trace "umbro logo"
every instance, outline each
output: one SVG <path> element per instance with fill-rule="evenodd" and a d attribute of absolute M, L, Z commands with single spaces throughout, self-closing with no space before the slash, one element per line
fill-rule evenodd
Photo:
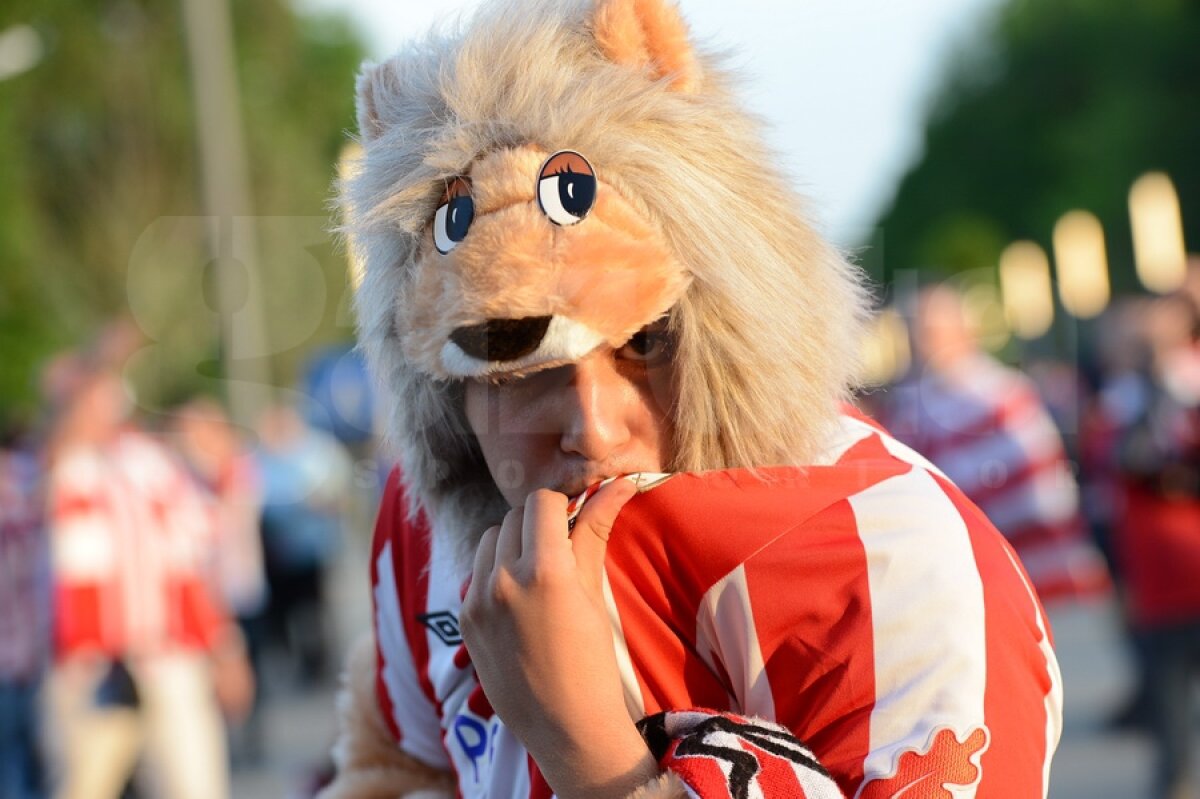
<path fill-rule="evenodd" d="M 416 619 L 432 631 L 443 643 L 449 646 L 456 646 L 462 644 L 463 642 L 457 619 L 454 614 L 449 611 L 437 611 L 429 613 L 417 615 Z"/>

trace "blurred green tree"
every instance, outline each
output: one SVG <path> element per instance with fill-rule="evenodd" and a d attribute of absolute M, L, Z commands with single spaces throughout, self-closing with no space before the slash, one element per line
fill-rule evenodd
<path fill-rule="evenodd" d="M 923 155 L 903 179 L 892 201 L 875 224 L 882 253 L 870 259 L 886 284 L 894 270 L 931 268 L 949 273 L 995 265 L 1003 247 L 1017 238 L 1033 239 L 1049 249 L 1053 226 L 1062 213 L 1077 207 L 1095 212 L 1105 227 L 1114 290 L 1135 288 L 1127 195 L 1134 180 L 1149 169 L 1166 170 L 1177 186 L 1185 218 L 1185 235 L 1192 250 L 1200 246 L 1200 33 L 1200 3 L 1190 0 L 1013 0 L 1001 8 L 980 38 L 954 60 L 927 118 Z"/>
<path fill-rule="evenodd" d="M 41 56 L 30 68 L 0 80 L 0 249 L 0 404 L 12 411 L 33 408 L 37 396 L 33 378 L 41 361 L 60 348 L 86 346 L 102 323 L 130 311 L 153 347 L 132 371 L 144 404 L 151 409 L 200 387 L 219 372 L 218 321 L 203 227 L 194 106 L 180 2 L 117 0 L 81 4 L 72 0 L 6 0 L 0 13 L 0 32 L 33 29 Z M 299 360 L 314 344 L 349 337 L 344 258 L 324 232 L 336 161 L 353 124 L 353 79 L 365 50 L 346 17 L 299 15 L 286 0 L 231 3 L 255 215 L 278 219 L 265 225 L 260 244 L 270 351 L 264 354 L 274 383 L 288 385 Z M 304 337 L 295 335 L 297 307 L 312 318 L 303 320 Z M 276 325 L 292 326 L 277 336 Z M 298 255 L 307 269 L 295 269 Z"/>

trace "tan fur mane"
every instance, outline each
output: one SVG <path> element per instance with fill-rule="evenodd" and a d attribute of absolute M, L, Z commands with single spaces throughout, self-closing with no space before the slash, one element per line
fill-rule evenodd
<path fill-rule="evenodd" d="M 390 440 L 396 445 L 411 496 L 469 544 L 505 510 L 462 415 L 462 383 L 433 378 L 414 368 L 403 353 L 398 311 L 421 300 L 413 290 L 414 259 L 448 181 L 464 173 L 483 155 L 528 144 L 546 152 L 575 149 L 652 224 L 693 280 L 670 314 L 677 362 L 674 471 L 810 463 L 855 380 L 866 300 L 856 270 L 815 232 L 803 216 L 803 203 L 785 178 L 760 167 L 775 161 L 761 140 L 759 123 L 739 108 L 719 60 L 692 49 L 672 4 L 655 0 L 494 0 L 457 32 L 431 37 L 378 66 L 367 66 L 359 80 L 359 120 L 365 155 L 359 169 L 342 186 L 346 233 L 367 267 L 357 299 L 361 341 L 387 407 Z"/>

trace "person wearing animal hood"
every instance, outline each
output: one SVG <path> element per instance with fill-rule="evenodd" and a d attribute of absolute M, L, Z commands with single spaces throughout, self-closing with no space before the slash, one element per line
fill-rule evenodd
<path fill-rule="evenodd" d="M 1019 564 L 993 527 L 936 468 L 848 407 L 867 301 L 856 271 L 802 218 L 800 201 L 734 96 L 720 60 L 695 48 L 675 6 L 666 0 L 503 0 L 488 4 L 459 31 L 415 44 L 359 77 L 358 110 L 363 157 L 342 186 L 346 233 L 366 271 L 357 299 L 361 341 L 387 407 L 387 433 L 400 462 L 386 489 L 371 558 L 375 633 L 350 656 L 335 777 L 323 797 L 792 797 L 1043 797 L 1061 726 L 1061 681 L 1044 616 Z"/>

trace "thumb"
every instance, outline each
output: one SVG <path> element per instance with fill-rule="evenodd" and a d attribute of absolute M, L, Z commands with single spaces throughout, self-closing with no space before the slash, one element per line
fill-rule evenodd
<path fill-rule="evenodd" d="M 617 478 L 603 487 L 586 502 L 577 519 L 571 537 L 572 546 L 577 565 L 587 578 L 595 581 L 595 585 L 599 585 L 609 538 L 619 512 L 637 492 L 637 486 L 631 479 Z"/>

